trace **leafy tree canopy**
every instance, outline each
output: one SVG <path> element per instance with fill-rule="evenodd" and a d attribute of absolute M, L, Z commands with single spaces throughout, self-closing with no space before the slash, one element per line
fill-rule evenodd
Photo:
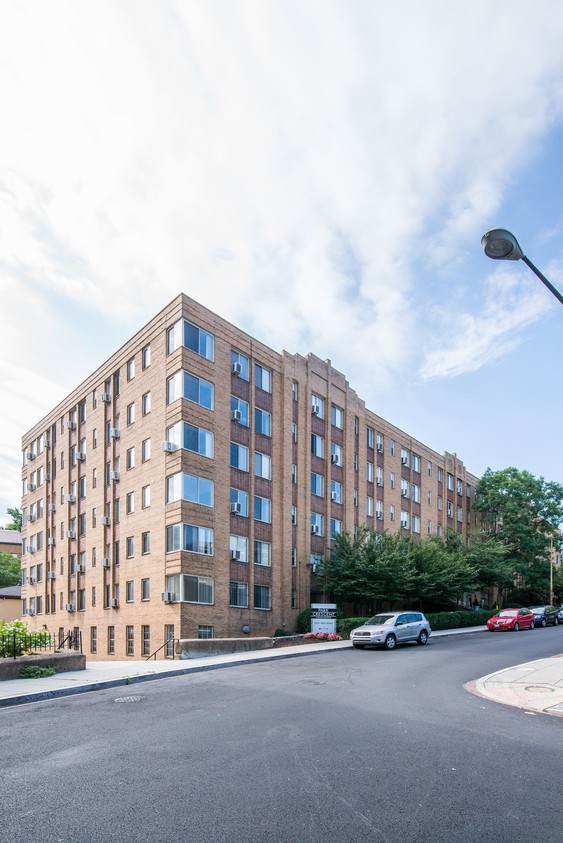
<path fill-rule="evenodd" d="M 15 508 L 7 508 L 7 512 L 10 516 L 12 520 L 10 523 L 5 526 L 5 529 L 12 530 L 16 530 L 21 532 L 22 526 L 22 513 L 20 509 L 13 507 Z"/>
<path fill-rule="evenodd" d="M 10 554 L 0 553 L 0 588 L 3 588 L 21 584 L 21 567 L 20 560 Z"/>

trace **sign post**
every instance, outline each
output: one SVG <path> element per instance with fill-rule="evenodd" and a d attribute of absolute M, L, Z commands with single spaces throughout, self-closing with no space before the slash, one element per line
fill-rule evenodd
<path fill-rule="evenodd" d="M 316 633 L 321 632 L 332 633 L 336 633 L 336 604 L 331 604 L 325 603 L 323 604 L 311 604 L 311 632 Z"/>

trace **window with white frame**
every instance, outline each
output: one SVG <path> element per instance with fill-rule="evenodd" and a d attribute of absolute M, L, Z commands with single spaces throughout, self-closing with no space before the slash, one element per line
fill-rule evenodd
<path fill-rule="evenodd" d="M 167 334 L 167 353 L 170 354 L 182 345 L 199 355 L 212 361 L 214 358 L 214 336 L 198 326 L 193 324 L 187 320 L 182 319 L 169 328 Z"/>
<path fill-rule="evenodd" d="M 322 458 L 324 458 L 324 438 L 317 434 L 311 434 L 311 453 L 315 456 Z"/>
<path fill-rule="evenodd" d="M 231 420 L 242 426 L 249 427 L 249 404 L 244 400 L 234 396 L 231 396 Z"/>
<path fill-rule="evenodd" d="M 230 499 L 231 511 L 243 517 L 248 517 L 248 493 L 244 491 L 234 488 L 230 488 Z"/>
<path fill-rule="evenodd" d="M 374 466 L 373 462 L 368 461 L 366 465 L 366 478 L 367 482 L 369 482 L 373 483 L 374 481 Z"/>
<path fill-rule="evenodd" d="M 214 503 L 214 481 L 186 472 L 179 472 L 166 478 L 166 503 L 171 503 L 183 500 L 209 507 L 213 507 Z"/>
<path fill-rule="evenodd" d="M 417 484 L 412 484 L 411 489 L 411 500 L 417 503 L 420 503 L 420 486 L 416 485 Z"/>
<path fill-rule="evenodd" d="M 126 469 L 129 470 L 135 467 L 135 451 L 134 446 L 126 450 Z"/>
<path fill-rule="evenodd" d="M 401 481 L 401 496 L 404 497 L 409 497 L 409 484 L 408 480 L 402 478 Z"/>
<path fill-rule="evenodd" d="M 297 466 L 296 464 L 292 464 L 291 469 L 291 476 L 292 484 L 296 484 L 297 482 Z"/>
<path fill-rule="evenodd" d="M 373 516 L 374 512 L 374 501 L 372 496 L 367 496 L 366 499 L 366 515 L 369 516 Z"/>
<path fill-rule="evenodd" d="M 168 441 L 180 448 L 188 450 L 194 453 L 200 454 L 210 459 L 214 458 L 214 433 L 204 428 L 180 421 L 167 429 L 166 437 Z"/>
<path fill-rule="evenodd" d="M 395 474 L 394 472 L 390 472 L 390 488 L 393 489 L 395 488 Z"/>
<path fill-rule="evenodd" d="M 330 485 L 331 489 L 331 498 L 335 503 L 342 504 L 342 494 L 343 490 L 342 483 L 332 480 Z"/>
<path fill-rule="evenodd" d="M 409 452 L 406 448 L 401 448 L 401 464 L 408 467 L 409 465 Z"/>
<path fill-rule="evenodd" d="M 211 556 L 213 555 L 213 529 L 201 527 L 189 524 L 180 523 L 171 525 L 166 528 L 166 552 L 182 551 Z"/>
<path fill-rule="evenodd" d="M 192 374 L 185 370 L 180 370 L 167 379 L 167 404 L 169 405 L 182 398 L 208 409 L 213 410 L 214 400 L 214 385 L 207 381 Z"/>
<path fill-rule="evenodd" d="M 430 461 L 428 461 L 428 476 L 432 476 L 432 462 Z"/>
<path fill-rule="evenodd" d="M 134 558 L 134 536 L 130 536 L 126 538 L 126 558 Z"/>
<path fill-rule="evenodd" d="M 151 499 L 151 489 L 150 484 L 146 486 L 142 487 L 142 508 L 145 509 L 150 507 Z"/>
<path fill-rule="evenodd" d="M 393 456 L 394 456 L 395 452 L 395 441 L 392 439 L 390 439 L 390 455 Z"/>
<path fill-rule="evenodd" d="M 295 380 L 292 383 L 292 400 L 297 402 L 298 398 L 298 384 Z"/>
<path fill-rule="evenodd" d="M 311 406 L 313 415 L 317 416 L 321 419 L 325 419 L 325 402 L 323 398 L 313 393 L 311 396 Z"/>
<path fill-rule="evenodd" d="M 463 494 L 463 486 L 461 478 L 457 478 L 456 481 L 456 488 L 458 496 Z"/>
<path fill-rule="evenodd" d="M 145 416 L 151 411 L 151 394 L 152 393 L 148 392 L 142 395 L 142 415 Z"/>
<path fill-rule="evenodd" d="M 256 362 L 255 367 L 255 386 L 271 394 L 271 371 Z"/>
<path fill-rule="evenodd" d="M 230 607 L 247 608 L 248 606 L 248 584 L 244 582 L 230 581 Z"/>
<path fill-rule="evenodd" d="M 331 443 L 331 459 L 332 463 L 339 466 L 343 467 L 343 450 L 341 445 L 335 443 Z"/>
<path fill-rule="evenodd" d="M 339 429 L 343 429 L 344 415 L 344 411 L 339 407 L 333 404 L 331 407 L 331 424 Z"/>
<path fill-rule="evenodd" d="M 371 427 L 367 427 L 366 429 L 366 433 L 367 447 L 373 449 L 374 447 L 374 431 Z"/>
<path fill-rule="evenodd" d="M 142 555 L 146 555 L 150 553 L 151 543 L 150 541 L 151 535 L 150 531 L 144 531 L 141 535 L 141 549 Z"/>
<path fill-rule="evenodd" d="M 395 507 L 392 505 L 391 504 L 389 508 L 390 512 L 390 521 L 394 521 L 395 519 Z"/>
<path fill-rule="evenodd" d="M 254 609 L 269 610 L 271 609 L 271 588 L 268 586 L 254 584 Z"/>
<path fill-rule="evenodd" d="M 144 370 L 150 366 L 151 360 L 151 348 L 150 344 L 142 349 L 141 355 L 142 365 L 142 369 Z"/>
<path fill-rule="evenodd" d="M 377 450 L 379 453 L 383 453 L 384 447 L 384 438 L 382 434 L 378 433 L 376 435 L 376 446 Z"/>
<path fill-rule="evenodd" d="M 254 540 L 254 564 L 266 567 L 270 567 L 271 563 L 271 545 L 267 542 L 259 540 Z"/>
<path fill-rule="evenodd" d="M 457 520 L 460 524 L 462 522 L 463 518 L 462 512 L 462 508 L 461 506 L 457 506 Z"/>
<path fill-rule="evenodd" d="M 416 515 L 412 515 L 411 522 L 411 526 L 412 532 L 419 534 L 420 534 L 420 517 Z"/>
<path fill-rule="evenodd" d="M 260 477 L 267 480 L 271 480 L 271 456 L 259 452 L 255 452 L 254 459 L 254 470 L 255 476 Z"/>
<path fill-rule="evenodd" d="M 268 412 L 259 408 L 255 408 L 255 431 L 266 436 L 271 436 L 271 414 Z"/>
<path fill-rule="evenodd" d="M 230 446 L 230 466 L 238 469 L 242 471 L 248 472 L 249 468 L 249 449 L 245 446 L 231 441 Z"/>
<path fill-rule="evenodd" d="M 310 517 L 311 531 L 312 533 L 320 536 L 324 535 L 324 519 L 322 514 L 312 512 Z"/>
<path fill-rule="evenodd" d="M 249 361 L 247 356 L 237 351 L 231 351 L 231 372 L 243 380 L 248 381 L 249 379 Z"/>
<path fill-rule="evenodd" d="M 441 496 L 437 496 L 437 507 L 438 511 L 442 511 L 443 509 L 443 500 Z"/>
<path fill-rule="evenodd" d="M 147 462 L 151 457 L 151 438 L 142 441 L 142 463 Z"/>
<path fill-rule="evenodd" d="M 420 473 L 421 467 L 421 459 L 419 455 L 413 453 L 412 456 L 412 467 L 413 471 Z"/>
<path fill-rule="evenodd" d="M 322 475 L 312 472 L 311 475 L 311 492 L 312 494 L 320 497 L 324 497 L 324 478 Z"/>
<path fill-rule="evenodd" d="M 254 516 L 255 520 L 267 523 L 271 523 L 271 500 L 267 498 L 255 495 L 254 500 Z"/>
<path fill-rule="evenodd" d="M 135 420 L 135 403 L 133 402 L 127 405 L 126 412 L 126 419 L 127 425 L 131 425 Z"/>
<path fill-rule="evenodd" d="M 453 517 L 453 504 L 449 501 L 447 501 L 447 516 L 449 517 Z"/>
<path fill-rule="evenodd" d="M 339 519 L 330 518 L 330 533 L 331 539 L 342 533 L 342 521 Z"/>
<path fill-rule="evenodd" d="M 407 529 L 409 528 L 410 519 L 409 514 L 407 511 L 403 510 L 401 512 L 401 527 Z"/>
<path fill-rule="evenodd" d="M 246 563 L 248 562 L 248 541 L 247 537 L 231 534 L 229 542 L 230 558 L 234 561 L 238 561 Z"/>

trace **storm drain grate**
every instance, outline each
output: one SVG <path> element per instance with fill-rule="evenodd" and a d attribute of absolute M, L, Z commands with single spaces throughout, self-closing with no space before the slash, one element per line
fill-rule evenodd
<path fill-rule="evenodd" d="M 119 703 L 131 703 L 140 702 L 146 698 L 143 696 L 127 696 L 123 697 L 115 698 L 114 702 Z"/>

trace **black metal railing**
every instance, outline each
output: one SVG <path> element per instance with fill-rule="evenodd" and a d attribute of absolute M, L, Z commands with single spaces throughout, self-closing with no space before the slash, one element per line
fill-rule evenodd
<path fill-rule="evenodd" d="M 160 647 L 144 660 L 156 659 L 157 654 L 162 650 L 166 648 L 165 655 L 166 658 L 172 658 L 172 660 L 175 660 L 175 650 L 174 646 L 177 641 L 178 643 L 180 639 L 170 638 L 165 641 Z"/>
<path fill-rule="evenodd" d="M 68 631 L 66 636 L 54 636 L 45 631 L 41 631 L 26 633 L 11 633 L 0 636 L 0 658 L 14 658 L 46 651 L 59 652 L 65 649 L 78 651 L 82 654 L 82 639 L 80 630 Z"/>

